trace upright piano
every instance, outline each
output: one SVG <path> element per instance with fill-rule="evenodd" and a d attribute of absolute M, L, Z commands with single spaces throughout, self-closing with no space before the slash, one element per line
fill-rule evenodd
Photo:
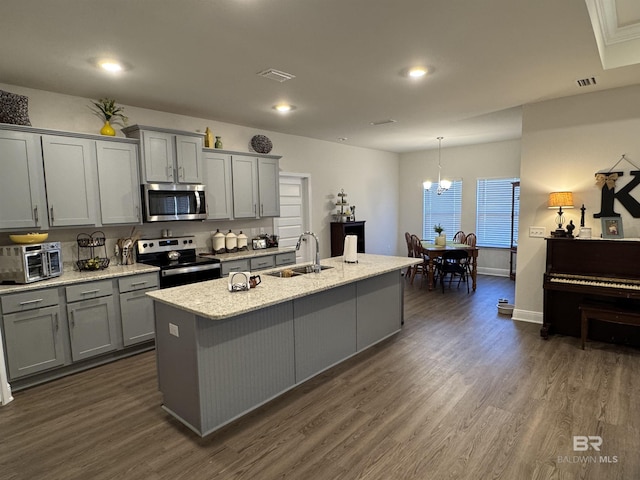
<path fill-rule="evenodd" d="M 581 314 L 579 307 L 584 304 L 605 308 L 619 309 L 634 312 L 640 312 L 640 241 L 620 240 L 589 239 L 547 238 L 546 265 L 543 287 L 544 291 L 543 324 L 540 333 L 543 339 L 554 333 L 580 337 Z M 640 346 L 640 328 L 628 325 L 623 325 L 604 322 L 595 319 L 590 322 L 589 337 L 596 340 Z"/>

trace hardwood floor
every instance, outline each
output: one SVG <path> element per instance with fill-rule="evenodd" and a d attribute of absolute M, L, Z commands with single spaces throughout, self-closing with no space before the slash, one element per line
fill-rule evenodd
<path fill-rule="evenodd" d="M 514 299 L 514 283 L 507 279 L 481 276 L 476 293 L 466 294 L 466 288 L 429 292 L 417 282 L 405 290 L 405 324 L 403 332 L 311 380 L 203 440 L 161 410 L 161 396 L 157 390 L 154 352 L 149 352 L 14 394 L 15 401 L 0 409 L 0 480 L 203 479 L 442 479 L 640 479 L 640 350 L 590 341 L 583 352 L 578 338 L 554 336 L 546 342 L 539 337 L 539 325 L 517 322 L 496 313 L 497 298 Z M 573 451 L 574 435 L 602 437 L 600 451 Z"/>

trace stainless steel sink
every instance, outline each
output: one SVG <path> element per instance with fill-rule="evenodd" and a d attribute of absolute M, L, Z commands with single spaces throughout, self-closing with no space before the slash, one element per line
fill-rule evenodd
<path fill-rule="evenodd" d="M 308 265 L 304 266 L 292 267 L 273 272 L 267 274 L 276 277 L 286 278 L 290 278 L 311 273 L 314 273 L 314 265 Z M 320 265 L 320 269 L 323 270 L 330 269 L 334 267 Z"/>

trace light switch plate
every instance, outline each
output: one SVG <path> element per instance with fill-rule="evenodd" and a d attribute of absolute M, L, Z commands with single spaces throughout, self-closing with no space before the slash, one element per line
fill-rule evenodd
<path fill-rule="evenodd" d="M 546 235 L 546 227 L 542 227 L 530 226 L 529 229 L 529 237 L 536 238 L 544 238 Z"/>

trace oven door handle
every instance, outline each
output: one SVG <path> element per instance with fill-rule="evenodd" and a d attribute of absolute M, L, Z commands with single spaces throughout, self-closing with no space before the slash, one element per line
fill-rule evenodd
<path fill-rule="evenodd" d="M 221 269 L 220 264 L 206 264 L 208 265 L 191 266 L 175 268 L 164 270 L 161 271 L 161 276 L 164 277 L 172 276 L 182 274 L 192 273 L 201 271 Z"/>

